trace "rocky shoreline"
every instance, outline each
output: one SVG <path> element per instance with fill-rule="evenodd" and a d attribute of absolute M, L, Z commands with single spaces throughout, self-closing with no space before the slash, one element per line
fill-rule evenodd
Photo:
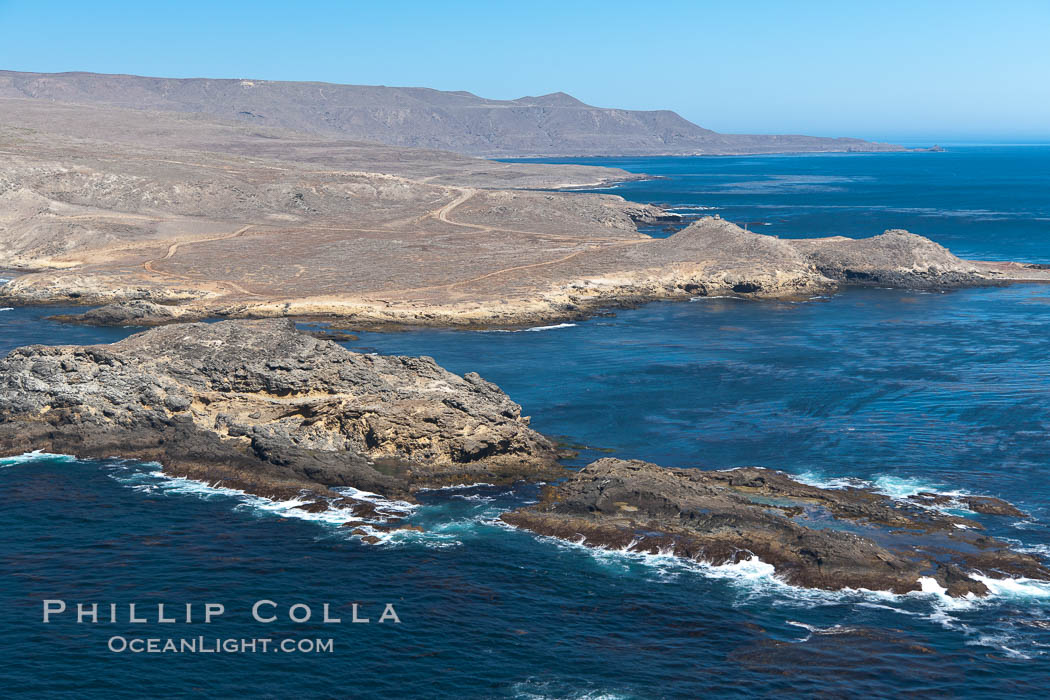
<path fill-rule="evenodd" d="M 779 578 L 792 585 L 831 590 L 847 588 L 888 591 L 899 594 L 923 590 L 941 590 L 951 597 L 987 595 L 988 587 L 980 578 L 1023 577 L 1050 581 L 1050 571 L 1037 557 L 1012 551 L 1007 543 L 981 534 L 981 525 L 974 520 L 929 509 L 930 495 L 906 504 L 864 488 L 826 489 L 804 484 L 773 470 L 749 467 L 725 471 L 670 469 L 643 462 L 606 458 L 592 463 L 559 484 L 547 486 L 541 503 L 501 515 L 503 521 L 515 527 L 592 547 L 655 554 L 668 553 L 689 560 L 716 565 L 737 563 L 755 557 L 772 566 Z M 1000 499 L 981 497 L 967 501 L 972 511 L 1014 517 L 1021 513 Z"/>
<path fill-rule="evenodd" d="M 165 473 L 286 502 L 311 512 L 339 509 L 353 535 L 375 544 L 382 530 L 417 529 L 375 499 L 413 502 L 419 490 L 478 483 L 548 482 L 541 503 L 502 514 L 503 522 L 529 531 L 595 547 L 673 555 L 710 564 L 734 563 L 756 556 L 790 584 L 823 589 L 860 588 L 906 593 L 931 587 L 953 596 L 987 594 L 981 576 L 1050 579 L 1050 570 L 1035 557 L 1012 551 L 1006 543 L 982 534 L 980 522 L 942 511 L 951 508 L 1000 517 L 1025 517 L 1015 507 L 997 498 L 920 493 L 905 503 L 865 489 L 823 489 L 762 467 L 731 470 L 668 469 L 644 462 L 605 458 L 574 472 L 558 463 L 567 454 L 531 428 L 518 403 L 476 374 L 454 375 L 427 358 L 359 354 L 300 330 L 288 319 L 168 325 L 139 333 L 111 345 L 22 347 L 0 360 L 0 458 L 41 450 L 97 459 L 116 457 L 159 462 Z"/>
<path fill-rule="evenodd" d="M 926 238 L 897 230 L 858 240 L 840 237 L 794 240 L 758 234 L 716 217 L 701 218 L 664 239 L 644 235 L 638 227 L 681 222 L 677 214 L 612 195 L 558 190 L 648 177 L 601 166 L 495 162 L 442 152 L 311 137 L 293 131 L 110 107 L 0 99 L 0 145 L 8 155 L 0 165 L 0 266 L 23 273 L 0 286 L 0 303 L 8 306 L 38 304 L 107 306 L 74 320 L 87 324 L 157 325 L 214 319 L 309 318 L 352 327 L 433 326 L 472 328 L 545 326 L 652 301 L 723 295 L 747 299 L 803 299 L 855 284 L 938 290 L 1009 281 L 1050 281 L 1050 271 L 1019 264 L 965 262 Z"/>
<path fill-rule="evenodd" d="M 168 287 L 122 287 L 120 280 L 84 278 L 72 272 L 24 276 L 0 287 L 0 301 L 10 304 L 81 304 L 102 306 L 80 314 L 57 316 L 57 320 L 88 325 L 153 326 L 218 318 L 245 319 L 289 317 L 355 328 L 389 328 L 393 327 L 516 328 L 580 320 L 612 309 L 636 306 L 653 301 L 719 296 L 747 299 L 803 300 L 851 286 L 871 286 L 923 290 L 941 290 L 1050 279 L 1050 272 L 1029 266 L 995 265 L 962 260 L 931 240 L 897 229 L 869 238 L 782 239 L 750 232 L 717 217 L 704 217 L 665 239 L 629 239 L 616 250 L 601 248 L 580 252 L 569 267 L 545 267 L 540 278 L 527 277 L 512 285 L 514 269 L 456 288 L 456 295 L 443 288 L 421 290 L 400 300 L 396 294 L 384 294 L 382 299 L 359 295 L 228 301 L 224 297 Z M 632 217 L 659 215 L 634 211 Z"/>

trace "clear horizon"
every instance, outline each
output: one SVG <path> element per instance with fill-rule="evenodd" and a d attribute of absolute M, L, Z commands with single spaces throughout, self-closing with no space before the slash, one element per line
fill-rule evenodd
<path fill-rule="evenodd" d="M 486 98 L 505 99 L 563 91 L 591 105 L 629 109 L 668 109 L 703 127 L 726 133 L 800 133 L 909 143 L 1044 143 L 1050 141 L 1050 54 L 1044 34 L 1050 26 L 1050 3 L 1019 0 L 1001 8 L 970 1 L 913 4 L 891 0 L 874 7 L 846 7 L 826 1 L 791 3 L 756 1 L 744 8 L 709 2 L 654 2 L 639 13 L 635 4 L 623 2 L 531 3 L 527 6 L 495 7 L 474 0 L 443 5 L 409 1 L 378 7 L 361 3 L 309 2 L 290 7 L 273 1 L 212 3 L 190 0 L 177 6 L 144 6 L 123 1 L 87 5 L 62 1 L 45 5 L 17 0 L 0 0 L 0 68 L 19 71 L 125 73 L 163 77 L 249 78 L 426 87 L 444 90 L 465 90 Z"/>

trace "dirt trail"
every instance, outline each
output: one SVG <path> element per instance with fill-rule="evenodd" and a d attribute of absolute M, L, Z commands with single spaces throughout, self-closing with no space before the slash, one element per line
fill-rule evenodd
<path fill-rule="evenodd" d="M 508 233 L 540 238 L 553 241 L 584 242 L 604 242 L 608 239 L 571 236 L 534 231 L 520 230 L 488 225 L 470 223 L 454 220 L 450 216 L 455 209 L 464 204 L 476 195 L 479 190 L 472 188 L 460 188 L 460 194 L 454 199 L 438 209 L 418 217 L 415 221 L 420 222 L 430 218 L 455 226 L 472 229 L 484 233 Z"/>
<path fill-rule="evenodd" d="M 583 254 L 606 249 L 651 243 L 652 239 L 622 241 L 605 246 L 591 246 L 557 259 L 504 268 L 472 278 L 439 285 L 435 285 L 415 288 L 392 290 L 383 292 L 383 298 L 392 298 L 402 295 L 420 292 L 454 288 L 458 286 L 469 284 L 503 274 L 523 270 L 555 265 L 565 262 Z"/>
<path fill-rule="evenodd" d="M 243 234 L 251 228 L 251 225 L 247 225 L 234 232 L 215 237 L 199 239 L 195 239 L 187 241 L 176 241 L 170 244 L 164 257 L 149 260 L 143 263 L 143 268 L 152 273 L 164 275 L 175 276 L 165 272 L 159 271 L 153 268 L 154 263 L 169 259 L 175 255 L 181 245 L 188 245 L 232 239 Z"/>
<path fill-rule="evenodd" d="M 406 294 L 445 289 L 450 289 L 480 281 L 496 276 L 517 271 L 555 265 L 565 262 L 585 253 L 606 249 L 654 242 L 651 237 L 644 238 L 615 242 L 604 245 L 591 245 L 557 259 L 499 269 L 476 277 L 444 284 L 388 291 L 383 293 L 384 297 L 392 298 Z M 501 232 L 540 237 L 552 240 L 570 241 L 575 243 L 604 242 L 600 239 L 575 237 L 516 230 L 461 222 L 451 219 L 450 215 L 455 209 L 468 201 L 478 192 L 474 188 L 462 188 L 459 195 L 454 199 L 440 208 L 418 218 L 419 221 L 432 218 L 451 225 L 469 228 L 488 233 Z"/>
<path fill-rule="evenodd" d="M 142 266 L 148 273 L 184 280 L 191 280 L 191 278 L 155 269 L 154 264 L 172 258 L 178 251 L 181 246 L 218 241 L 227 240 L 241 236 L 253 227 L 251 225 L 246 225 L 233 232 L 214 237 L 172 242 L 163 257 L 145 261 Z M 220 288 L 224 286 L 249 296 L 262 296 L 246 289 L 237 283 L 227 280 L 215 280 L 212 284 Z"/>
<path fill-rule="evenodd" d="M 473 197 L 477 191 L 471 188 L 465 188 L 460 191 L 459 196 L 439 209 L 431 213 L 433 217 L 442 222 L 460 226 L 482 229 L 488 229 L 488 227 L 451 221 L 448 217 L 453 210 Z"/>

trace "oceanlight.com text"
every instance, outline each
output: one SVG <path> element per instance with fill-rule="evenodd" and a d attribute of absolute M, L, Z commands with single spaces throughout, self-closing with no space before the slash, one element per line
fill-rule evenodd
<path fill-rule="evenodd" d="M 211 637 L 159 638 L 127 637 L 117 635 L 109 638 L 107 645 L 110 652 L 136 654 L 195 653 L 334 653 L 334 640 L 330 638 L 217 638 Z"/>

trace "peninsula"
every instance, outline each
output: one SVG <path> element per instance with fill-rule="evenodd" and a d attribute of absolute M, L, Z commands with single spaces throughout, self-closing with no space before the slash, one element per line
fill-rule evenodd
<path fill-rule="evenodd" d="M 751 298 L 805 298 L 846 284 L 938 288 L 1050 277 L 1050 271 L 1027 265 L 963 261 L 927 239 L 898 230 L 860 241 L 840 237 L 795 241 L 752 233 L 717 218 L 701 219 L 663 240 L 638 233 L 637 224 L 674 223 L 678 215 L 611 195 L 553 191 L 559 188 L 593 186 L 641 177 L 621 170 L 590 166 L 495 162 L 452 153 L 354 141 L 192 114 L 0 97 L 0 268 L 24 273 L 0 287 L 0 297 L 6 304 L 73 303 L 110 306 L 83 318 L 84 322 L 154 324 L 210 318 L 312 317 L 344 323 L 458 326 L 528 325 L 578 318 L 600 309 L 654 300 L 725 294 Z"/>

